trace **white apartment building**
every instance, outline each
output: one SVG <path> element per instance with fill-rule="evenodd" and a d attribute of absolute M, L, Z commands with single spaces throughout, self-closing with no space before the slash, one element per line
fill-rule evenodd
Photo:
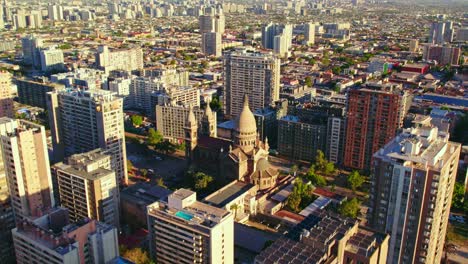
<path fill-rule="evenodd" d="M 40 60 L 41 70 L 45 72 L 48 72 L 54 70 L 63 70 L 64 66 L 64 58 L 63 51 L 59 49 L 56 49 L 53 47 L 46 49 L 40 51 Z"/>
<path fill-rule="evenodd" d="M 0 125 L 2 132 L 1 137 L 1 144 L 3 160 L 3 165 L 5 170 L 11 202 L 14 211 L 16 222 L 26 219 L 41 216 L 48 209 L 54 206 L 52 178 L 51 177 L 49 161 L 45 131 L 44 127 L 27 121 L 3 118 Z"/>
<path fill-rule="evenodd" d="M 225 56 L 224 63 L 225 76 L 224 95 L 224 109 L 226 116 L 232 118 L 239 115 L 243 106 L 243 98 L 246 93 L 249 98 L 249 104 L 253 111 L 266 107 L 279 99 L 280 77 L 280 59 L 270 53 L 262 53 L 243 50 L 233 52 Z"/>
<path fill-rule="evenodd" d="M 445 239 L 453 190 L 456 179 L 459 158 L 461 147 L 459 143 L 450 142 L 448 133 L 441 131 L 431 125 L 430 117 L 423 119 L 418 119 L 414 127 L 405 130 L 384 147 L 374 154 L 371 172 L 370 208 L 368 214 L 369 224 L 375 229 L 390 234 L 390 240 L 387 263 L 440 263 L 443 257 Z"/>
<path fill-rule="evenodd" d="M 147 209 L 150 249 L 151 257 L 159 263 L 206 263 L 229 264 L 234 262 L 234 227 L 233 214 L 228 211 L 197 201 L 196 193 L 186 189 L 179 189 L 170 195 L 167 202 L 159 201 L 149 205 Z"/>
<path fill-rule="evenodd" d="M 110 51 L 108 47 L 102 45 L 98 47 L 98 51 L 96 54 L 96 65 L 107 72 L 114 70 L 122 70 L 131 71 L 136 70 L 143 69 L 144 65 L 143 60 L 143 53 L 141 48 L 136 48 L 126 49 L 120 50 Z"/>
<path fill-rule="evenodd" d="M 123 99 L 117 96 L 114 92 L 103 90 L 89 90 L 85 91 L 75 90 L 61 90 L 47 93 L 47 104 L 53 144 L 55 161 L 62 161 L 66 158 L 74 154 L 82 153 L 101 148 L 112 157 L 112 168 L 115 172 L 119 183 L 126 183 L 128 179 L 127 177 L 125 135 L 124 136 Z"/>

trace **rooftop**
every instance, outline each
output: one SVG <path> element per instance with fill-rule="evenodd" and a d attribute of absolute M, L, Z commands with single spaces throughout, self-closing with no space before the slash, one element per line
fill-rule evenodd
<path fill-rule="evenodd" d="M 246 193 L 255 186 L 254 185 L 238 181 L 232 183 L 213 193 L 205 198 L 204 201 L 208 204 L 221 208 L 235 199 L 241 195 Z"/>

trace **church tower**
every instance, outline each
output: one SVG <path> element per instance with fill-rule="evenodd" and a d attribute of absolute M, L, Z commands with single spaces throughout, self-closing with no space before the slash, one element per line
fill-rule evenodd
<path fill-rule="evenodd" d="M 186 158 L 190 161 L 191 161 L 193 157 L 193 151 L 197 145 L 197 141 L 198 137 L 197 133 L 198 127 L 197 121 L 194 114 L 193 109 L 190 105 L 190 107 L 189 112 L 184 126 L 185 136 L 185 140 Z"/>
<path fill-rule="evenodd" d="M 216 113 L 214 113 L 211 109 L 209 104 L 207 104 L 203 118 L 201 124 L 202 122 L 202 127 L 201 131 L 202 135 L 212 137 L 217 137 L 216 117 Z"/>

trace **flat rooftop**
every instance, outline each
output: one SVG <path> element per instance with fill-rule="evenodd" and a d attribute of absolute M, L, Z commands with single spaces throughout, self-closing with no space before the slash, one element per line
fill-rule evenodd
<path fill-rule="evenodd" d="M 254 187 L 254 185 L 238 181 L 235 182 L 235 183 L 227 185 L 227 186 L 219 190 L 205 198 L 204 201 L 208 204 L 221 208 L 227 204 L 234 200 L 241 195 L 247 192 Z"/>
<path fill-rule="evenodd" d="M 124 189 L 120 192 L 121 199 L 137 204 L 141 204 L 148 205 L 155 202 L 159 200 L 167 200 L 167 197 L 173 192 L 170 190 L 160 186 L 154 185 L 145 182 L 141 182 L 131 186 Z"/>

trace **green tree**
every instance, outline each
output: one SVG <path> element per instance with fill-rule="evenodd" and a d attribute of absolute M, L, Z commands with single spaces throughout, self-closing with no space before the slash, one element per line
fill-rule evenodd
<path fill-rule="evenodd" d="M 152 262 L 147 252 L 140 248 L 133 248 L 135 249 L 131 249 L 125 250 L 123 254 L 121 255 L 125 258 L 135 263 L 142 264 L 151 264 Z"/>
<path fill-rule="evenodd" d="M 134 167 L 133 163 L 129 160 L 127 159 L 126 163 L 127 165 L 127 171 L 131 171 L 135 168 Z"/>
<path fill-rule="evenodd" d="M 452 207 L 459 210 L 463 210 L 464 205 L 465 189 L 463 184 L 458 182 L 456 182 L 454 186 L 454 188 L 452 198 Z"/>
<path fill-rule="evenodd" d="M 287 203 L 286 204 L 289 209 L 294 212 L 298 212 L 300 211 L 301 197 L 298 193 L 293 192 L 288 196 L 287 201 Z"/>
<path fill-rule="evenodd" d="M 333 67 L 332 70 L 333 74 L 338 75 L 341 73 L 341 67 L 337 66 Z"/>
<path fill-rule="evenodd" d="M 353 171 L 348 175 L 347 180 L 349 186 L 353 191 L 354 192 L 360 187 L 361 187 L 365 180 L 364 176 L 360 175 L 361 174 L 357 171 Z"/>
<path fill-rule="evenodd" d="M 238 218 L 237 217 L 237 210 L 239 209 L 239 205 L 235 203 L 230 206 L 230 210 L 233 210 L 234 212 L 234 219 Z"/>
<path fill-rule="evenodd" d="M 308 171 L 305 177 L 310 181 L 313 185 L 321 187 L 326 185 L 327 183 L 326 179 L 322 176 L 316 173 L 313 164 L 310 169 Z"/>
<path fill-rule="evenodd" d="M 305 85 L 308 87 L 312 87 L 312 85 L 313 85 L 311 76 L 307 76 L 305 79 Z"/>
<path fill-rule="evenodd" d="M 207 188 L 209 183 L 211 183 L 213 180 L 214 179 L 210 176 L 206 174 L 201 172 L 198 172 L 193 175 L 194 185 L 194 189 L 198 191 L 203 190 Z"/>
<path fill-rule="evenodd" d="M 334 163 L 330 162 L 326 159 L 324 154 L 323 151 L 319 150 L 317 150 L 317 154 L 315 158 L 314 170 L 326 175 L 330 175 L 334 173 L 336 169 L 335 168 Z"/>
<path fill-rule="evenodd" d="M 72 45 L 68 43 L 64 43 L 64 44 L 58 46 L 58 48 L 64 50 L 73 48 L 72 47 Z"/>
<path fill-rule="evenodd" d="M 132 115 L 131 117 L 131 121 L 134 127 L 140 127 L 143 122 L 143 117 L 138 115 Z"/>
<path fill-rule="evenodd" d="M 210 103 L 210 107 L 213 111 L 217 112 L 217 111 L 221 110 L 222 106 L 222 103 L 220 102 L 219 97 L 217 97 L 217 96 L 213 98 Z"/>
<path fill-rule="evenodd" d="M 327 162 L 324 169 L 323 173 L 327 175 L 331 175 L 331 174 L 335 173 L 336 169 L 335 170 L 335 166 L 333 162 Z"/>
<path fill-rule="evenodd" d="M 295 177 L 298 170 L 298 166 L 296 164 L 294 165 L 290 168 L 290 174 L 294 175 Z"/>
<path fill-rule="evenodd" d="M 167 154 L 169 153 L 173 153 L 175 152 L 177 148 L 176 145 L 167 140 L 163 140 L 156 144 L 156 148 L 161 151 Z"/>
<path fill-rule="evenodd" d="M 341 215 L 346 217 L 357 218 L 360 208 L 360 202 L 355 198 L 351 198 L 353 199 L 345 201 L 339 206 L 338 211 Z"/>
<path fill-rule="evenodd" d="M 155 146 L 160 143 L 163 139 L 163 137 L 161 133 L 153 128 L 150 128 L 148 132 L 148 136 L 147 141 L 148 145 Z"/>
<path fill-rule="evenodd" d="M 163 178 L 158 178 L 156 181 L 156 185 L 164 188 L 168 188 L 167 187 L 164 182 Z"/>

